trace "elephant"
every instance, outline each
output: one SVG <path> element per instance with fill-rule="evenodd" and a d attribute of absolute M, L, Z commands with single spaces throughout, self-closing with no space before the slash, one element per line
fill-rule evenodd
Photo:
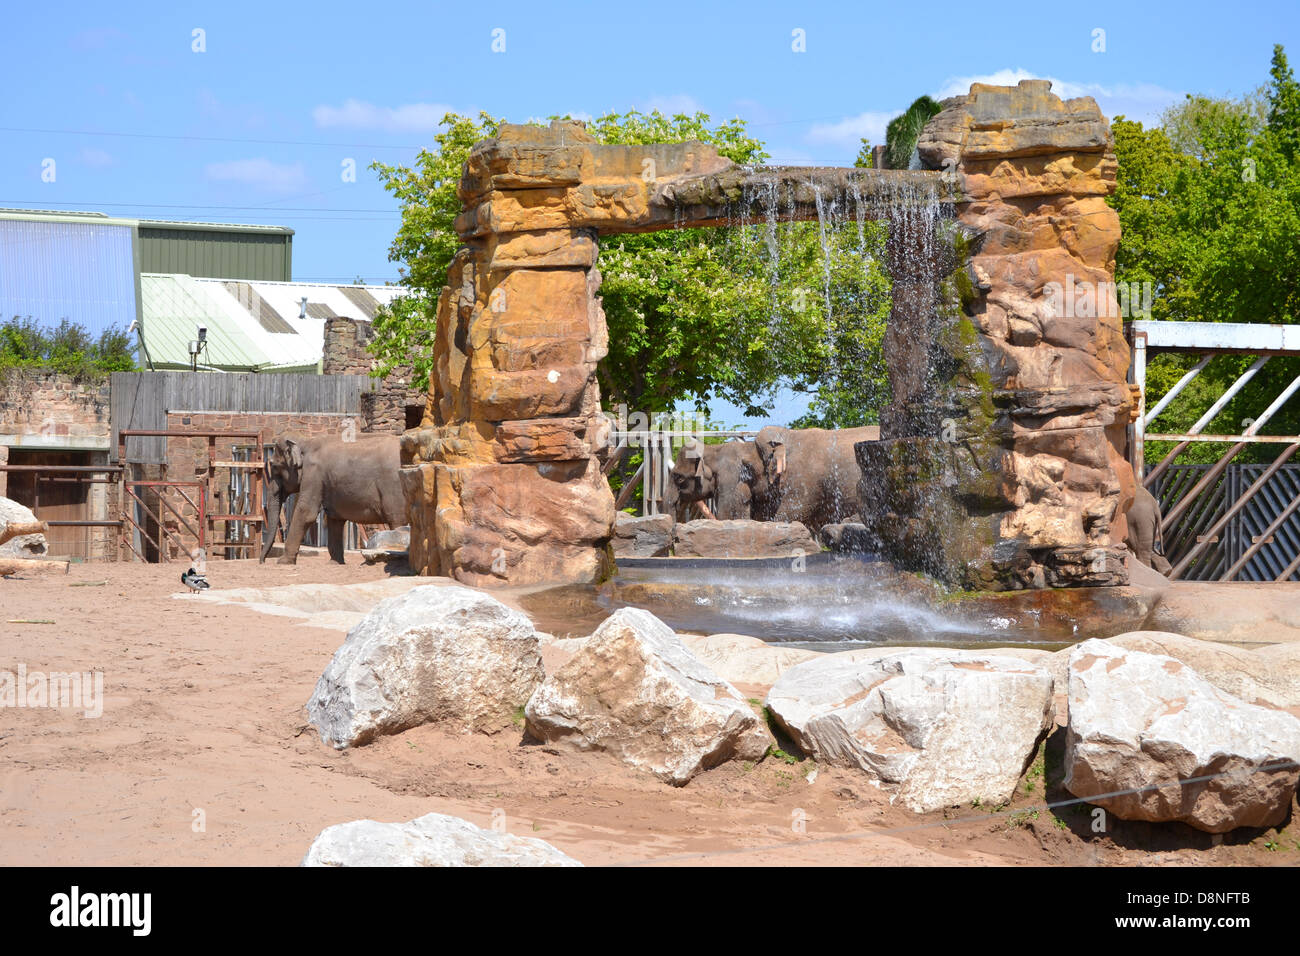
<path fill-rule="evenodd" d="M 754 498 L 762 500 L 766 492 L 766 483 L 762 477 L 762 465 L 754 443 L 746 441 L 732 441 L 721 444 L 688 444 L 680 453 L 671 470 L 663 504 L 665 513 L 673 514 L 675 520 L 690 520 L 692 509 L 704 517 L 722 520 L 750 518 Z M 710 510 L 707 503 L 711 499 L 715 501 L 716 509 Z"/>
<path fill-rule="evenodd" d="M 395 435 L 360 435 L 349 441 L 340 436 L 314 437 L 283 436 L 277 440 L 265 467 L 268 491 L 267 514 L 260 563 L 264 562 L 276 540 L 282 507 L 289 496 L 298 494 L 290 525 L 285 534 L 285 548 L 278 564 L 294 565 L 307 528 L 324 507 L 328 533 L 328 548 L 331 559 L 344 564 L 344 522 L 385 523 L 394 528 L 406 523 L 406 507 L 399 476 L 400 461 L 399 440 Z"/>
<path fill-rule="evenodd" d="M 816 535 L 824 525 L 859 519 L 858 483 L 862 475 L 853 450 L 857 442 L 879 440 L 879 426 L 868 426 L 846 429 L 796 429 L 768 426 L 759 431 L 755 442 L 768 492 L 755 506 L 754 517 L 760 520 L 801 522 Z"/>
<path fill-rule="evenodd" d="M 1139 483 L 1136 489 L 1135 498 L 1126 515 L 1128 531 L 1124 542 L 1134 554 L 1137 560 L 1167 577 L 1173 570 L 1163 553 L 1162 518 L 1158 501 L 1148 490 Z"/>

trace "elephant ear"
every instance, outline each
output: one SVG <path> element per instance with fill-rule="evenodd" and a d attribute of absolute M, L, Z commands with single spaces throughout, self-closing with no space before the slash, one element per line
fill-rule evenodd
<path fill-rule="evenodd" d="M 303 454 L 301 445 L 296 441 L 292 439 L 286 439 L 285 444 L 286 458 L 290 465 L 297 470 L 301 470 L 303 463 Z"/>

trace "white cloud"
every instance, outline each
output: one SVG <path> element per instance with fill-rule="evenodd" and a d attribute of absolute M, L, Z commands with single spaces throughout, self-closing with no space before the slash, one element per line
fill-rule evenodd
<path fill-rule="evenodd" d="M 868 111 L 830 123 L 814 123 L 804 137 L 810 142 L 853 150 L 854 155 L 860 146 L 861 139 L 865 137 L 874 145 L 884 144 L 887 123 L 902 110 L 885 112 L 879 111 Z"/>
<path fill-rule="evenodd" d="M 220 182 L 233 182 L 273 192 L 288 192 L 300 190 L 307 184 L 307 177 L 302 163 L 282 164 L 261 157 L 208 164 L 204 170 L 208 179 Z"/>
<path fill-rule="evenodd" d="M 1182 100 L 1185 93 L 1147 83 L 1119 84 L 1078 83 L 1049 76 L 1044 76 L 1019 68 L 1013 69 L 1005 68 L 990 74 L 949 78 L 934 95 L 936 99 L 968 93 L 970 85 L 975 82 L 1013 86 L 1023 79 L 1047 79 L 1051 81 L 1053 92 L 1065 99 L 1091 95 L 1097 102 L 1103 114 L 1109 119 L 1121 114 L 1149 125 L 1157 121 L 1164 110 Z"/>
<path fill-rule="evenodd" d="M 318 127 L 375 130 L 390 132 L 430 132 L 438 127 L 448 112 L 460 112 L 449 105 L 437 103 L 413 103 L 392 107 L 380 106 L 349 97 L 341 106 L 319 105 L 312 110 L 313 119 Z"/>
<path fill-rule="evenodd" d="M 90 147 L 85 147 L 80 150 L 79 157 L 81 162 L 88 167 L 97 168 L 103 168 L 112 165 L 114 159 L 108 152 L 101 149 Z"/>

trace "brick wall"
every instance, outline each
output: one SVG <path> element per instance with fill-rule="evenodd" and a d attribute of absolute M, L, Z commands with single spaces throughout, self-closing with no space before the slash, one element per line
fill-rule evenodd
<path fill-rule="evenodd" d="M 423 408 L 425 401 L 424 394 L 409 387 L 411 367 L 401 366 L 379 382 L 376 391 L 361 395 L 362 430 L 368 432 L 386 432 L 401 434 L 407 427 L 407 406 Z M 324 374 L 350 374 L 369 375 L 376 363 L 366 347 L 373 337 L 372 324 L 343 317 L 326 319 L 322 370 Z"/>
<path fill-rule="evenodd" d="M 110 420 L 110 387 L 108 383 L 81 383 L 64 374 L 32 370 L 11 370 L 0 381 L 0 464 L 8 464 L 12 457 L 10 448 L 36 452 L 91 451 L 87 464 L 106 464 L 111 431 Z M 93 483 L 87 485 L 86 519 L 111 520 L 119 516 L 118 490 L 115 484 Z M 92 560 L 111 560 L 116 556 L 115 531 L 111 528 L 92 528 L 87 531 L 88 558 Z M 8 473 L 0 471 L 0 496 L 8 496 L 9 486 Z"/>
<path fill-rule="evenodd" d="M 0 382 L 0 435 L 28 436 L 31 440 L 16 443 L 45 447 L 84 447 L 107 448 L 110 434 L 110 390 L 107 381 L 101 384 L 77 383 L 69 376 L 51 372 L 12 370 Z"/>

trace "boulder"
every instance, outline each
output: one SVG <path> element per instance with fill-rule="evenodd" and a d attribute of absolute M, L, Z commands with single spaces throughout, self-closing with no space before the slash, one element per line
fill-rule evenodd
<path fill-rule="evenodd" d="M 1228 643 L 1251 645 L 1300 642 L 1300 582 L 1192 582 L 1176 581 L 1171 584 L 1148 622 L 1149 629 L 1175 633 L 1189 637 Z"/>
<path fill-rule="evenodd" d="M 735 685 L 758 685 L 769 687 L 788 669 L 805 661 L 824 656 L 821 652 L 785 646 L 745 635 L 724 633 L 705 636 L 695 635 L 681 635 L 681 640 L 696 657 L 723 679 Z"/>
<path fill-rule="evenodd" d="M 379 550 L 398 551 L 405 551 L 409 548 L 410 534 L 410 529 L 408 525 L 400 528 L 381 530 L 372 534 L 364 543 L 363 550 L 375 551 Z"/>
<path fill-rule="evenodd" d="M 315 839 L 300 866 L 362 867 L 457 867 L 480 866 L 505 867 L 574 867 L 583 865 L 544 841 L 481 828 L 463 819 L 436 813 L 431 813 L 404 823 L 383 823 L 370 820 L 354 821 L 325 828 Z"/>
<path fill-rule="evenodd" d="M 14 537 L 0 545 L 0 556 L 23 558 L 32 558 L 47 554 L 47 545 L 45 535 L 39 533 Z M 0 529 L 11 523 L 24 524 L 37 521 L 35 514 L 27 507 L 6 497 L 0 497 Z"/>
<path fill-rule="evenodd" d="M 653 615 L 640 609 L 624 608 L 614 613 L 588 638 L 570 660 L 538 687 L 525 708 L 526 727 L 534 737 L 565 748 L 612 753 L 630 766 L 650 772 L 671 785 L 682 786 L 700 772 L 732 759 L 757 760 L 764 756 L 772 740 L 761 719 L 738 691 L 694 657 L 675 633 Z"/>
<path fill-rule="evenodd" d="M 544 678 L 536 633 L 527 617 L 481 592 L 457 586 L 423 586 L 379 603 L 351 630 L 323 673 L 307 706 L 309 719 L 325 741 L 339 749 L 368 742 L 378 735 L 396 733 L 416 725 L 438 721 L 472 731 L 493 732 L 510 727 L 515 714 Z"/>
<path fill-rule="evenodd" d="M 1069 664 L 1065 786 L 1070 792 L 1124 819 L 1158 822 L 1179 821 L 1206 832 L 1223 833 L 1242 826 L 1265 827 L 1280 824 L 1287 816 L 1300 774 L 1300 720 L 1284 712 L 1250 704 L 1223 691 L 1174 657 L 1126 649 L 1108 641 L 1089 640 L 1073 648 Z"/>
<path fill-rule="evenodd" d="M 842 553 L 868 553 L 872 551 L 872 537 L 866 525 L 859 522 L 847 522 L 824 525 L 821 530 L 822 540 L 831 551 Z"/>
<path fill-rule="evenodd" d="M 973 801 L 1000 803 L 1009 801 L 1040 740 L 1052 723 L 1053 680 L 1047 671 L 1015 657 L 926 647 L 881 654 L 879 649 L 827 655 L 791 668 L 782 675 L 767 696 L 767 707 L 802 751 L 827 764 L 862 769 L 878 784 L 893 791 L 892 800 L 914 811 L 924 812 Z"/>
<path fill-rule="evenodd" d="M 797 557 L 821 552 L 820 547 L 804 525 L 797 522 L 763 522 L 745 519 L 725 520 L 700 519 L 675 525 L 673 536 L 674 554 L 678 557 L 739 558 L 764 557 Z"/>
<path fill-rule="evenodd" d="M 1170 657 L 1186 665 L 1219 689 L 1245 701 L 1283 709 L 1300 707 L 1300 644 L 1279 644 L 1253 649 L 1197 639 L 1160 631 L 1139 631 L 1122 634 L 1107 640 L 1112 646 Z"/>
<path fill-rule="evenodd" d="M 612 544 L 615 555 L 626 557 L 657 557 L 668 556 L 672 547 L 674 519 L 671 515 L 664 514 L 637 517 L 623 512 L 617 512 Z"/>

